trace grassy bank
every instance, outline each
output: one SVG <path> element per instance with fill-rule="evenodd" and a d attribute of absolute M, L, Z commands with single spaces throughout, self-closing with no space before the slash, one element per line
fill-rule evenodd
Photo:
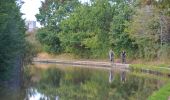
<path fill-rule="evenodd" d="M 167 64 L 159 64 L 155 65 L 147 64 L 131 64 L 130 67 L 132 69 L 136 72 L 139 72 L 143 69 L 147 69 L 153 71 L 162 73 L 164 75 L 169 77 L 170 73 L 170 66 Z M 149 100 L 168 100 L 168 99 L 170 96 L 170 80 L 168 83 L 159 90 L 153 93 L 148 99 Z"/>
<path fill-rule="evenodd" d="M 149 100 L 169 100 L 170 96 L 170 82 L 167 84 L 162 88 L 158 91 L 154 92 L 148 99 Z"/>
<path fill-rule="evenodd" d="M 169 75 L 170 73 L 170 65 L 166 64 L 150 65 L 151 64 L 146 65 L 148 64 L 131 64 L 130 67 L 131 69 L 137 72 L 140 72 L 142 69 L 149 70 L 162 73 L 162 74 Z"/>

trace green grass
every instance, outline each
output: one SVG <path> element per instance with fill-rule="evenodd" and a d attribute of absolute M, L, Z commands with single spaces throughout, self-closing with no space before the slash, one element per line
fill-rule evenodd
<path fill-rule="evenodd" d="M 164 86 L 164 87 L 157 91 L 152 94 L 148 99 L 149 100 L 168 100 L 168 99 L 170 96 L 170 81 L 169 83 Z"/>
<path fill-rule="evenodd" d="M 169 78 L 167 77 L 158 76 L 149 74 L 141 73 L 135 72 L 131 72 L 131 74 L 139 77 L 151 78 L 152 79 L 164 81 L 166 83 L 170 82 L 169 81 Z"/>
<path fill-rule="evenodd" d="M 163 64 L 157 65 L 153 65 L 139 64 L 131 64 L 130 67 L 131 68 L 135 71 L 133 72 L 138 72 L 136 73 L 140 72 L 141 69 L 148 69 L 153 71 L 157 71 L 162 73 L 166 75 L 169 74 L 170 74 L 170 69 L 166 69 L 169 68 L 169 65 Z M 170 96 L 170 83 L 169 79 L 167 80 L 168 82 L 166 83 L 168 84 L 164 85 L 161 89 L 160 87 L 160 90 L 154 92 L 148 99 L 149 100 L 168 100 L 168 99 Z M 166 80 L 167 78 L 163 78 Z M 162 67 L 164 68 L 161 68 Z"/>
<path fill-rule="evenodd" d="M 170 65 L 163 64 L 157 65 L 153 65 L 139 64 L 131 64 L 130 67 L 132 69 L 135 71 L 140 71 L 142 69 L 148 69 L 153 71 L 157 71 L 162 73 L 165 74 L 170 74 L 170 69 L 168 69 Z"/>

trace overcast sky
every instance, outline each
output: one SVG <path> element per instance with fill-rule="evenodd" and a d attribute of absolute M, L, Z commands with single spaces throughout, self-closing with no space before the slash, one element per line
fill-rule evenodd
<path fill-rule="evenodd" d="M 26 15 L 21 16 L 27 20 L 31 20 L 36 21 L 35 15 L 38 13 L 39 13 L 39 9 L 38 9 L 41 5 L 41 1 L 45 1 L 43 0 L 22 0 L 22 1 L 26 2 L 22 5 L 21 12 L 25 14 Z M 82 2 L 86 2 L 90 0 L 81 0 Z"/>

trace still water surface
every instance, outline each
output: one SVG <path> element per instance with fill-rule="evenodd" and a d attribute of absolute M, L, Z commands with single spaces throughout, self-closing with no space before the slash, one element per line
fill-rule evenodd
<path fill-rule="evenodd" d="M 152 77 L 141 76 L 139 75 L 137 76 L 131 73 L 123 73 L 124 77 L 125 76 L 122 81 L 122 72 L 115 71 L 101 70 L 82 68 L 58 68 L 54 67 L 56 68 L 43 69 L 37 68 L 30 68 L 26 71 L 25 80 L 25 85 L 19 90 L 15 90 L 15 91 L 6 87 L 0 87 L 0 100 L 146 100 L 148 96 L 150 96 L 153 92 L 154 91 L 158 90 L 165 82 Z M 109 74 L 111 73 L 112 75 Z"/>

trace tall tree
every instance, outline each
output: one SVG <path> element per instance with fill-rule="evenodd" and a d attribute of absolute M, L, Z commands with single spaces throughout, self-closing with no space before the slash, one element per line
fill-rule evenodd
<path fill-rule="evenodd" d="M 157 51 L 160 45 L 159 44 L 159 35 L 158 31 L 159 27 L 159 19 L 158 15 L 154 15 L 157 14 L 153 12 L 150 8 L 145 7 L 143 8 L 138 10 L 138 12 L 134 17 L 132 23 L 129 27 L 130 27 L 129 32 L 130 36 L 134 39 L 136 40 L 134 41 L 138 44 L 140 57 L 143 57 L 149 59 L 155 57 L 157 55 Z"/>
<path fill-rule="evenodd" d="M 14 65 L 17 58 L 18 57 L 23 56 L 25 45 L 25 26 L 24 22 L 21 18 L 20 7 L 17 5 L 15 0 L 1 0 L 0 3 L 0 39 L 0 74 L 0 80 L 5 79 L 9 76 L 10 76 L 10 72 L 15 65 Z"/>
<path fill-rule="evenodd" d="M 115 10 L 114 11 L 113 16 L 113 20 L 111 24 L 110 33 L 110 43 L 114 48 L 117 53 L 117 54 L 121 54 L 120 53 L 122 49 L 126 49 L 131 56 L 134 50 L 135 51 L 137 49 L 137 45 L 135 43 L 134 45 L 134 40 L 130 38 L 127 32 L 126 31 L 127 26 L 128 28 L 129 23 L 132 19 L 132 17 L 135 11 L 134 10 L 134 3 L 136 2 L 127 2 L 124 0 L 117 0 L 114 5 L 113 4 Z"/>
<path fill-rule="evenodd" d="M 53 29 L 55 29 L 55 31 L 59 31 L 60 30 L 59 25 L 60 22 L 69 16 L 71 12 L 73 12 L 75 8 L 76 8 L 79 3 L 78 0 L 70 0 L 72 1 L 68 0 L 46 0 L 43 2 L 42 0 L 42 5 L 39 9 L 40 13 L 36 15 L 37 20 L 39 21 L 41 25 L 51 27 Z"/>
<path fill-rule="evenodd" d="M 40 29 L 37 34 L 37 38 L 44 47 L 46 51 L 53 53 L 59 53 L 61 51 L 62 47 L 60 46 L 61 44 L 58 34 L 62 30 L 60 26 L 60 24 L 63 20 L 67 19 L 74 10 L 79 4 L 80 3 L 76 0 L 44 0 L 46 1 L 42 2 L 42 5 L 39 10 L 40 12 L 40 13 L 36 15 L 37 20 L 45 27 L 41 29 Z"/>
<path fill-rule="evenodd" d="M 110 3 L 109 4 L 108 0 L 95 0 L 90 3 L 92 4 L 83 4 L 70 15 L 68 19 L 64 20 L 61 24 L 62 26 L 62 30 L 63 30 L 60 35 L 61 36 L 61 40 L 64 45 L 66 48 L 66 50 L 68 50 L 71 52 L 76 52 L 80 54 L 85 54 L 87 57 L 89 52 L 93 57 L 104 56 L 107 54 L 109 45 L 108 34 L 110 30 L 110 23 L 112 20 L 112 14 L 113 10 Z"/>
<path fill-rule="evenodd" d="M 169 19 L 167 15 L 168 14 L 167 9 L 167 8 L 166 9 L 163 7 L 162 6 L 167 4 L 162 3 L 166 1 L 161 0 L 154 1 L 156 0 L 150 0 L 150 4 L 146 3 L 145 4 L 141 3 L 139 4 L 143 6 L 140 6 L 136 7 L 136 14 L 132 17 L 133 19 L 129 25 L 127 30 L 130 32 L 128 32 L 130 36 L 130 37 L 134 39 L 138 46 L 138 51 L 139 56 L 144 58 L 147 59 L 156 58 L 162 56 L 160 55 L 164 55 L 164 58 L 166 58 L 165 55 L 168 55 L 169 41 L 170 32 L 167 30 L 169 30 L 168 26 L 170 25 L 169 23 Z M 168 3 L 167 6 L 165 6 L 168 7 Z M 147 0 L 143 0 L 145 1 Z"/>

